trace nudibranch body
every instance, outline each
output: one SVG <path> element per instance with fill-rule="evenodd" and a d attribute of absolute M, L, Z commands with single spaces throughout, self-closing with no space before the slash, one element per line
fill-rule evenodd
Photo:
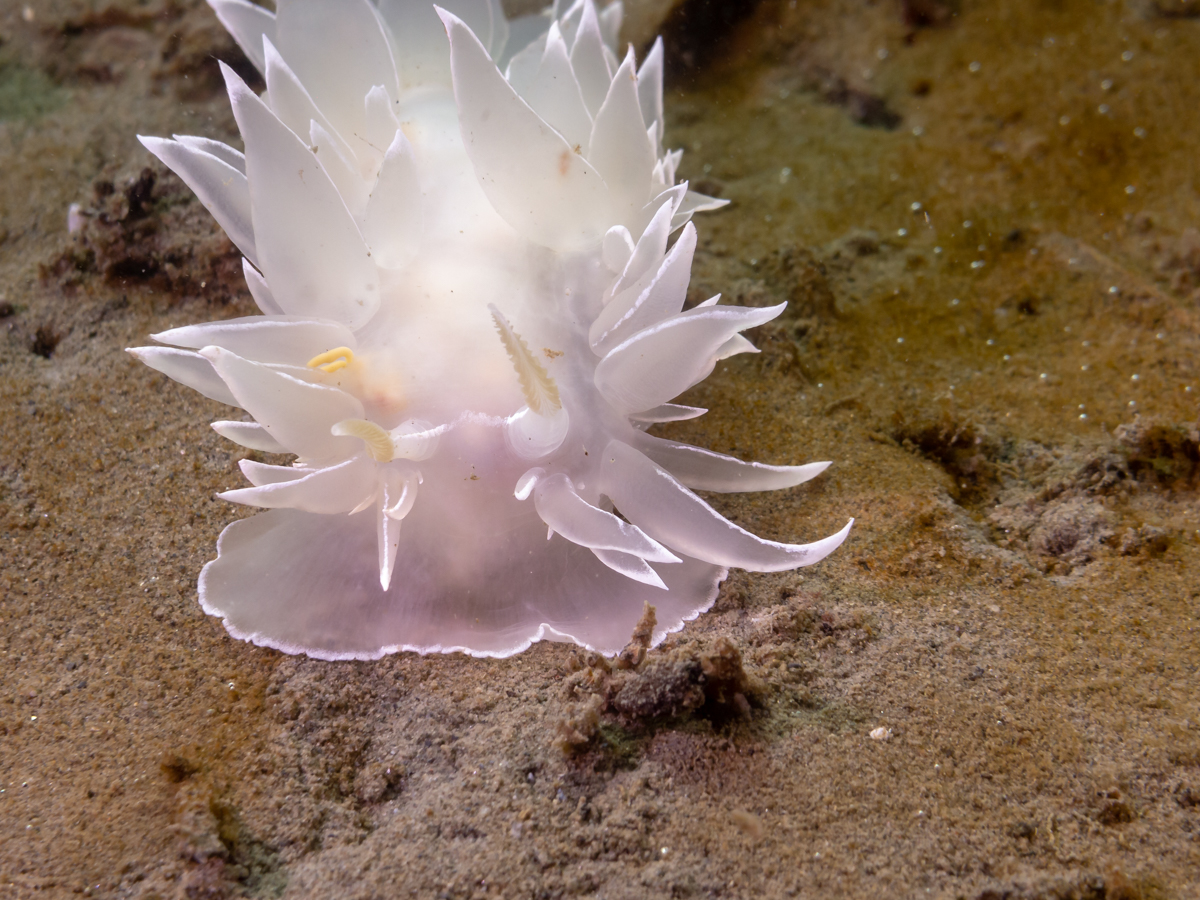
<path fill-rule="evenodd" d="M 240 639 L 325 659 L 373 658 L 403 649 L 505 656 L 552 637 L 613 654 L 625 644 L 647 601 L 657 609 L 656 642 L 710 605 L 729 566 L 775 572 L 817 562 L 840 544 L 849 528 L 807 546 L 764 541 L 723 518 L 692 491 L 762 491 L 793 486 L 818 474 L 827 464 L 767 467 L 651 436 L 647 426 L 705 412 L 670 402 L 726 357 L 754 349 L 741 334 L 783 311 L 704 304 L 684 310 L 696 238 L 691 213 L 723 205 L 674 183 L 680 153 L 662 150 L 662 43 L 641 62 L 614 52 L 622 7 L 578 0 L 508 23 L 497 0 L 459 0 L 438 6 L 418 0 L 279 0 L 276 14 L 242 0 L 209 0 L 215 12 L 266 79 L 262 98 L 224 68 L 245 154 L 204 137 L 142 138 L 143 144 L 189 184 L 245 256 L 245 279 L 263 315 L 173 329 L 153 337 L 163 346 L 131 350 L 144 363 L 249 416 L 212 425 L 221 435 L 250 449 L 296 455 L 289 467 L 242 461 L 249 486 L 220 496 L 269 511 L 228 525 L 200 579 L 200 604 Z"/>

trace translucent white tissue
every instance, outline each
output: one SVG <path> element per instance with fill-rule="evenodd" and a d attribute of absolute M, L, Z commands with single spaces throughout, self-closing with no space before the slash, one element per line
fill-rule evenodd
<path fill-rule="evenodd" d="M 657 41 L 639 67 L 632 50 L 617 54 L 622 5 L 569 0 L 509 24 L 498 0 L 338 0 L 277 0 L 277 14 L 239 0 L 209 2 L 267 82 L 261 98 L 228 68 L 222 70 L 246 152 L 203 137 L 144 138 L 145 145 L 186 180 L 242 252 L 247 286 L 262 315 L 171 328 L 130 353 L 161 373 L 247 414 L 212 423 L 218 434 L 250 450 L 295 457 L 240 461 L 245 482 L 220 496 L 266 510 L 227 526 L 200 578 L 200 604 L 240 639 L 324 659 L 370 659 L 401 650 L 507 656 L 543 639 L 568 640 L 609 655 L 624 647 L 647 602 L 656 608 L 655 642 L 709 608 L 729 566 L 776 572 L 817 562 L 844 541 L 849 527 L 809 544 L 764 540 L 718 514 L 696 491 L 794 490 L 829 464 L 764 465 L 647 434 L 651 425 L 697 418 L 707 410 L 674 402 L 724 357 L 755 350 L 746 332 L 783 312 L 720 305 L 719 296 L 684 311 L 697 236 L 692 213 L 725 205 L 674 182 L 682 153 L 663 148 L 663 45 Z"/>

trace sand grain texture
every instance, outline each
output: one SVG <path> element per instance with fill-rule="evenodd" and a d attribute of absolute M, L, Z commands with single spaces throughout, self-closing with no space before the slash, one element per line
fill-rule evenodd
<path fill-rule="evenodd" d="M 1041 900 L 1196 897 L 1200 891 L 1200 507 L 1200 377 L 1199 21 L 1188 3 L 769 1 L 728 17 L 684 2 L 668 18 L 668 145 L 686 148 L 682 176 L 734 203 L 701 219 L 691 303 L 716 293 L 748 306 L 790 300 L 788 314 L 751 335 L 763 353 L 729 360 L 682 401 L 713 411 L 662 433 L 763 462 L 834 461 L 821 479 L 783 493 L 717 497 L 719 509 L 757 534 L 808 541 L 858 517 L 845 547 L 814 569 L 776 575 L 733 574 L 712 611 L 626 669 L 547 643 L 508 661 L 400 656 L 365 665 L 298 660 L 232 640 L 197 608 L 194 581 L 224 525 L 247 512 L 212 498 L 238 482 L 238 451 L 207 428 L 224 411 L 120 352 L 171 326 L 252 313 L 233 250 L 197 202 L 135 143 L 134 133 L 236 136 L 213 60 L 239 58 L 205 5 L 188 0 L 0 3 L 0 787 L 0 897 L 207 898 L 909 897 Z M 83 230 L 67 235 L 68 204 L 80 203 Z"/>

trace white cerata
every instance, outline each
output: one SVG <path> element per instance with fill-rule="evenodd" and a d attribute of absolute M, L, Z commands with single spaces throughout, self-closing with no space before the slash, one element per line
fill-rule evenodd
<path fill-rule="evenodd" d="M 507 657 L 542 639 L 567 640 L 609 655 L 624 647 L 647 601 L 657 609 L 656 643 L 711 606 L 729 566 L 768 573 L 814 564 L 841 545 L 851 526 L 811 544 L 765 541 L 724 518 L 693 491 L 763 491 L 798 486 L 828 465 L 765 466 L 649 435 L 649 425 L 701 416 L 705 410 L 670 402 L 731 355 L 755 350 L 740 332 L 772 320 L 784 309 L 719 306 L 718 297 L 684 309 L 696 237 L 691 214 L 724 205 L 674 182 L 681 151 L 663 151 L 662 41 L 637 66 L 633 50 L 616 52 L 622 4 L 562 0 L 540 14 L 507 21 L 498 0 L 278 0 L 276 14 L 243 0 L 208 1 L 266 82 L 260 98 L 229 67 L 222 67 L 246 153 L 205 137 L 141 138 L 142 143 L 190 186 L 244 256 L 245 280 L 262 315 L 177 328 L 152 336 L 161 346 L 129 350 L 147 365 L 246 415 L 212 424 L 217 433 L 249 449 L 296 456 L 291 466 L 241 461 L 249 485 L 219 496 L 269 511 L 229 524 L 199 579 L 200 603 L 238 639 L 323 659 L 370 659 L 401 650 Z"/>

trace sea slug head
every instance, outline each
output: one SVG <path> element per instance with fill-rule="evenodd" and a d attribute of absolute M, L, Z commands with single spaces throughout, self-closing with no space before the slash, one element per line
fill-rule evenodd
<path fill-rule="evenodd" d="M 772 572 L 815 563 L 841 544 L 850 526 L 811 544 L 764 541 L 720 516 L 695 491 L 755 491 L 793 487 L 821 473 L 826 463 L 768 467 L 652 436 L 648 427 L 706 412 L 672 402 L 728 356 L 755 350 L 740 332 L 771 320 L 783 310 L 721 306 L 718 298 L 684 309 L 697 235 L 692 214 L 725 205 L 674 182 L 681 153 L 663 149 L 662 42 L 638 65 L 632 50 L 616 55 L 621 3 L 558 2 L 546 12 L 509 23 L 496 0 L 456 0 L 438 6 L 413 0 L 279 0 L 275 14 L 242 0 L 208 0 L 267 83 L 261 98 L 223 67 L 245 154 L 205 137 L 141 138 L 144 145 L 187 181 L 243 254 L 247 285 L 262 315 L 176 328 L 153 336 L 160 346 L 130 350 L 141 361 L 243 414 L 212 427 L 254 452 L 291 455 L 290 464 L 240 463 L 249 485 L 222 493 L 224 499 L 268 510 L 228 526 L 200 579 L 200 603 L 241 639 L 326 659 L 371 658 L 403 649 L 504 656 L 543 638 L 568 639 L 609 654 L 621 650 L 648 601 L 657 608 L 656 641 L 709 607 L 729 566 Z"/>

